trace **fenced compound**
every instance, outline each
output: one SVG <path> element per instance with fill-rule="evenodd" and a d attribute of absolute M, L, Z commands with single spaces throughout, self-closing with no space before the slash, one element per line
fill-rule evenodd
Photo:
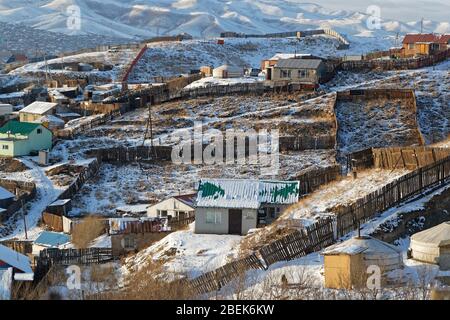
<path fill-rule="evenodd" d="M 75 126 L 62 129 L 56 131 L 55 135 L 59 138 L 66 139 L 73 139 L 77 135 L 86 131 L 93 128 L 97 127 L 106 123 L 121 114 L 119 110 L 116 110 L 109 113 L 101 114 L 94 118 L 88 121 L 79 124 Z"/>
<path fill-rule="evenodd" d="M 172 218 L 169 222 L 169 226 L 173 229 L 179 229 L 184 227 L 190 224 L 195 221 L 195 216 L 191 216 L 193 217 L 179 218 Z"/>
<path fill-rule="evenodd" d="M 447 183 L 450 177 L 450 156 L 436 162 L 417 169 L 407 174 L 358 200 L 350 205 L 343 207 L 335 208 L 334 213 L 337 217 L 337 232 L 338 236 L 342 236 L 352 231 L 357 229 L 360 224 L 366 222 L 380 213 L 431 188 Z"/>
<path fill-rule="evenodd" d="M 345 71 L 361 71 L 374 70 L 374 69 L 386 71 L 389 70 L 398 70 L 417 69 L 434 65 L 445 60 L 450 57 L 450 49 L 445 50 L 447 51 L 440 52 L 434 55 L 416 58 L 387 59 L 385 60 L 370 60 L 348 61 L 343 61 L 338 65 L 338 70 Z"/>

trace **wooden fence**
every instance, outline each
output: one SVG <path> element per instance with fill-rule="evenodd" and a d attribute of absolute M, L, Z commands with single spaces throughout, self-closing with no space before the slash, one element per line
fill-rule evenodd
<path fill-rule="evenodd" d="M 251 269 L 266 269 L 255 253 L 244 258 L 228 263 L 221 267 L 212 271 L 206 273 L 198 277 L 188 281 L 188 284 L 196 293 L 201 294 L 219 290 L 225 285 Z"/>
<path fill-rule="evenodd" d="M 32 253 L 32 241 L 28 241 L 10 240 L 6 240 L 4 241 L 0 241 L 0 245 L 2 245 L 22 254 L 27 255 Z"/>
<path fill-rule="evenodd" d="M 265 270 L 271 265 L 280 261 L 288 261 L 308 254 L 319 250 L 334 243 L 335 241 L 333 223 L 332 218 L 328 218 L 319 221 L 312 225 L 302 230 L 294 232 L 263 247 L 256 252 L 244 258 L 229 263 L 219 268 L 187 281 L 187 283 L 197 294 L 203 294 L 208 292 L 220 290 L 225 285 L 252 269 L 261 269 Z"/>
<path fill-rule="evenodd" d="M 341 175 L 341 168 L 339 165 L 329 166 L 330 167 L 320 168 L 314 169 L 298 175 L 292 178 L 291 180 L 299 181 L 300 185 L 300 195 L 305 195 L 310 193 L 317 189 L 321 186 L 330 182 L 338 179 Z"/>
<path fill-rule="evenodd" d="M 81 188 L 86 181 L 97 174 L 99 169 L 99 162 L 95 159 L 91 161 L 87 167 L 83 167 L 83 169 L 78 175 L 75 180 L 71 183 L 67 189 L 59 195 L 57 199 L 63 200 L 64 199 L 72 199 L 72 198 Z"/>
<path fill-rule="evenodd" d="M 261 248 L 259 252 L 267 267 L 279 261 L 287 261 L 298 258 L 319 250 L 328 246 L 335 242 L 333 227 L 333 220 L 330 218 L 320 220 L 314 224 L 303 229 L 292 233 Z"/>
<path fill-rule="evenodd" d="M 371 148 L 362 150 L 348 155 L 347 158 L 348 167 L 358 170 L 369 168 L 378 168 L 390 170 L 397 169 L 401 169 L 405 168 L 410 170 L 414 170 L 450 156 L 450 148 L 418 147 L 395 147 L 393 148 Z"/>
<path fill-rule="evenodd" d="M 378 214 L 408 199 L 421 193 L 430 188 L 446 183 L 450 176 L 450 156 L 436 162 L 417 169 L 403 176 L 347 206 L 343 207 L 335 208 L 334 212 L 337 217 L 337 232 L 338 236 L 343 236 L 349 232 L 357 229 L 360 224 L 369 220 Z"/>
<path fill-rule="evenodd" d="M 63 266 L 76 265 L 81 264 L 85 265 L 106 263 L 114 260 L 111 248 L 98 248 L 76 249 L 63 249 L 51 248 L 42 250 L 36 260 L 36 267 L 34 271 L 35 276 L 33 281 L 38 284 L 42 278 L 47 274 L 51 267 L 56 265 Z"/>
<path fill-rule="evenodd" d="M 384 60 L 371 60 L 349 61 L 344 61 L 339 64 L 338 70 L 347 71 L 361 71 L 377 69 L 378 70 L 397 70 L 416 69 L 431 66 L 443 61 L 450 57 L 450 49 L 447 50 L 434 55 L 426 56 L 427 57 L 413 58 L 392 59 Z"/>
<path fill-rule="evenodd" d="M 0 185 L 6 189 L 17 195 L 13 203 L 6 208 L 6 211 L 0 215 L 0 223 L 5 221 L 9 219 L 12 215 L 22 208 L 25 204 L 34 199 L 36 195 L 36 186 L 34 183 L 30 182 L 14 180 L 6 179 L 0 179 Z"/>
<path fill-rule="evenodd" d="M 289 150 L 296 151 L 310 150 L 325 149 L 334 149 L 336 144 L 336 134 L 330 135 L 306 136 L 287 136 L 279 137 L 279 147 L 281 151 L 285 151 Z"/>

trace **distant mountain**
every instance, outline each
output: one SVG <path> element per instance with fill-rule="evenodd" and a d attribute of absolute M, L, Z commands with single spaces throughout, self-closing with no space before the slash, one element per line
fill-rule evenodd
<path fill-rule="evenodd" d="M 72 35 L 79 34 L 87 35 L 91 34 L 102 35 L 118 38 L 144 38 L 159 35 L 170 35 L 186 32 L 196 37 L 206 37 L 217 36 L 223 31 L 235 31 L 249 33 L 263 33 L 322 27 L 325 26 L 333 28 L 342 33 L 352 36 L 389 36 L 397 33 L 416 32 L 420 31 L 420 22 L 382 21 L 381 30 L 371 30 L 366 24 L 368 16 L 364 13 L 345 10 L 330 10 L 312 3 L 303 3 L 299 0 L 154 0 L 0 0 L 0 21 L 12 23 L 23 23 L 39 29 Z M 81 23 L 79 30 L 67 28 L 68 15 L 67 8 L 74 5 L 80 8 Z M 448 22 L 425 21 L 424 25 L 428 32 L 450 32 L 450 26 Z"/>

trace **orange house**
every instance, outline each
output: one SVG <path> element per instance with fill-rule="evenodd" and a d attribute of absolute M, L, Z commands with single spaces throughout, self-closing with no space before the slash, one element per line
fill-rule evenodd
<path fill-rule="evenodd" d="M 402 43 L 405 56 L 428 55 L 437 53 L 438 52 L 446 50 L 450 47 L 450 35 L 448 34 L 443 35 L 429 34 L 407 34 L 404 38 Z"/>

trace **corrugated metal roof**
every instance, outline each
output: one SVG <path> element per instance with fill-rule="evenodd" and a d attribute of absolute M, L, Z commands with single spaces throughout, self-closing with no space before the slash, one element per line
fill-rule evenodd
<path fill-rule="evenodd" d="M 12 120 L 12 121 L 7 122 L 5 125 L 0 128 L 0 133 L 1 133 L 5 134 L 9 132 L 12 134 L 28 135 L 29 134 L 34 130 L 42 124 L 36 123 L 24 122 L 20 122 Z"/>
<path fill-rule="evenodd" d="M 302 69 L 317 69 L 322 62 L 321 60 L 317 59 L 283 59 L 278 61 L 275 67 L 283 68 Z"/>
<path fill-rule="evenodd" d="M 22 112 L 34 114 L 43 114 L 54 108 L 59 104 L 55 103 L 45 102 L 39 101 L 35 101 L 29 105 L 19 111 Z"/>
<path fill-rule="evenodd" d="M 202 179 L 199 183 L 198 193 L 196 205 L 198 207 L 244 208 L 248 208 L 255 209 L 259 208 L 262 203 L 279 204 L 290 204 L 298 202 L 299 188 L 299 181 L 293 181 L 246 180 L 228 179 Z"/>
<path fill-rule="evenodd" d="M 51 232 L 47 231 L 43 231 L 34 242 L 34 244 L 36 244 L 49 247 L 57 247 L 66 243 L 70 242 L 70 236 L 67 235 L 62 233 Z"/>
<path fill-rule="evenodd" d="M 417 43 L 437 43 L 446 44 L 450 42 L 450 34 L 439 35 L 433 34 L 407 34 L 404 38 L 402 43 L 406 44 Z"/>

